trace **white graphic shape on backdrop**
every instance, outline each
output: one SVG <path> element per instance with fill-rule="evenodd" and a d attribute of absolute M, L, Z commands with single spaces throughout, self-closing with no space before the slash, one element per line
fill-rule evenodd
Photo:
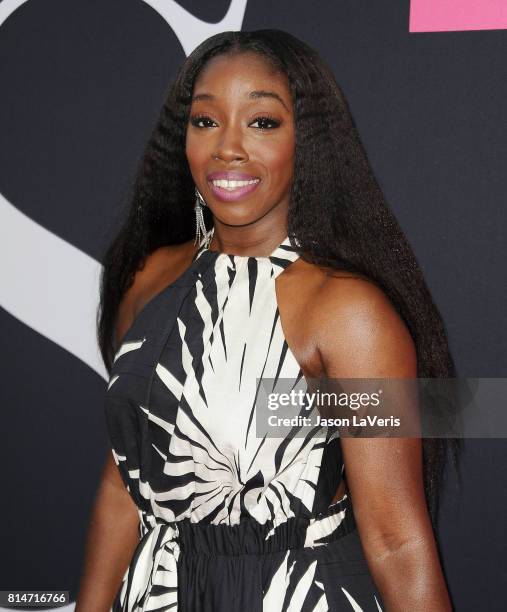
<path fill-rule="evenodd" d="M 95 321 L 101 265 L 93 258 L 41 226 L 13 206 L 0 193 L 0 225 L 2 232 L 0 243 L 1 278 L 0 289 L 0 304 L 5 310 L 31 328 L 71 353 L 107 380 L 107 374 L 101 360 L 95 334 Z"/>
<path fill-rule="evenodd" d="M 220 22 L 214 23 L 209 23 L 197 18 L 173 0 L 144 0 L 145 3 L 149 5 L 159 13 L 171 27 L 178 39 L 184 51 L 187 56 L 202 42 L 213 35 L 225 31 L 240 31 L 242 26 L 247 0 L 232 0 L 226 14 Z"/>
<path fill-rule="evenodd" d="M 0 255 L 2 266 L 0 272 L 0 306 L 24 324 L 68 351 L 107 380 L 107 374 L 101 359 L 95 336 L 95 321 L 101 264 L 74 246 L 43 227 L 21 212 L 0 194 L 0 226 L 1 230 Z M 209 23 L 197 18 L 173 0 L 143 0 L 165 20 L 174 32 L 187 56 L 204 40 L 217 33 L 230 30 L 239 31 L 242 26 L 247 0 L 232 0 L 226 14 L 220 22 Z M 6 19 L 28 0 L 0 0 L 0 27 Z M 75 607 L 71 605 L 53 609 L 62 612 L 71 612 Z"/>

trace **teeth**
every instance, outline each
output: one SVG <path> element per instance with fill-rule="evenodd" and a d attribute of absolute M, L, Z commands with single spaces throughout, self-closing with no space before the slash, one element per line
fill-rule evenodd
<path fill-rule="evenodd" d="M 244 181 L 246 180 L 231 180 L 220 179 L 212 181 L 213 185 L 219 187 L 229 190 L 233 190 L 247 185 L 257 183 L 261 179 L 255 179 Z"/>

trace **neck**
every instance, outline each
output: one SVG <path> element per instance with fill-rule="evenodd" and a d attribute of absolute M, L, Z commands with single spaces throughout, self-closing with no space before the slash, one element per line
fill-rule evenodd
<path fill-rule="evenodd" d="M 286 239 L 287 235 L 287 229 L 283 227 L 279 227 L 268 232 L 254 232 L 250 229 L 236 228 L 231 229 L 218 228 L 215 227 L 213 232 L 212 239 L 208 247 L 210 251 L 226 253 L 242 256 L 262 257 L 271 254 L 276 247 Z"/>

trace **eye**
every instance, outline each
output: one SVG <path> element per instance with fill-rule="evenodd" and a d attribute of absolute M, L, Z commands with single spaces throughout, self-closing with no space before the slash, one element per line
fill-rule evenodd
<path fill-rule="evenodd" d="M 199 115 L 191 117 L 190 122 L 192 125 L 198 128 L 202 128 L 211 127 L 208 125 L 205 124 L 207 123 L 214 123 L 212 119 L 207 116 L 203 115 Z M 206 125 L 201 125 L 199 124 L 203 123 Z"/>
<path fill-rule="evenodd" d="M 267 115 L 265 116 L 257 116 L 254 120 L 250 125 L 257 123 L 258 125 L 256 129 L 264 130 L 273 129 L 279 127 L 280 123 L 281 122 L 276 119 Z M 195 115 L 190 118 L 190 122 L 193 126 L 201 129 L 205 129 L 213 126 L 213 124 L 216 125 L 214 121 L 208 116 L 204 115 Z"/>
<path fill-rule="evenodd" d="M 269 116 L 260 116 L 255 118 L 251 125 L 254 123 L 259 123 L 258 129 L 264 130 L 267 129 L 273 129 L 279 127 L 280 123 L 281 122 Z"/>

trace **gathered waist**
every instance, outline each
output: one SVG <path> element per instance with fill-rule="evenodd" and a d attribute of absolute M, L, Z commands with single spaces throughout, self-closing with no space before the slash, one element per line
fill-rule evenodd
<path fill-rule="evenodd" d="M 177 539 L 181 554 L 212 556 L 221 555 L 248 555 L 276 553 L 290 549 L 318 546 L 338 539 L 357 529 L 349 497 L 346 493 L 341 499 L 334 503 L 324 512 L 313 516 L 297 516 L 260 523 L 251 516 L 243 517 L 239 523 L 231 525 L 200 522 L 192 522 L 189 518 L 168 522 L 161 518 L 140 512 L 141 523 L 140 528 L 141 536 L 145 537 L 148 532 L 154 529 L 160 532 L 161 541 Z"/>
<path fill-rule="evenodd" d="M 238 524 L 233 525 L 193 522 L 188 518 L 170 522 L 140 510 L 140 541 L 134 552 L 131 563 L 124 576 L 121 587 L 111 609 L 112 612 L 127 612 L 152 610 L 150 600 L 155 592 L 157 599 L 155 605 L 159 610 L 162 599 L 168 608 L 178 610 L 178 568 L 181 558 L 231 557 L 243 555 L 267 555 L 285 553 L 289 550 L 321 546 L 337 540 L 354 531 L 356 526 L 349 496 L 346 494 L 320 514 L 304 516 L 296 516 L 260 523 L 251 516 L 243 517 Z"/>

